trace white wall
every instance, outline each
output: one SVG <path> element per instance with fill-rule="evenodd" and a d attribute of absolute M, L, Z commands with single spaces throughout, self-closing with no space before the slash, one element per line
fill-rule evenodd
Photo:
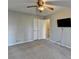
<path fill-rule="evenodd" d="M 38 19 L 36 17 L 36 16 L 22 13 L 11 11 L 9 11 L 8 14 L 8 44 L 9 46 L 12 45 L 23 42 L 27 42 L 32 41 L 38 39 L 44 39 L 43 32 L 43 26 L 44 28 L 43 24 L 44 26 L 44 22 L 42 19 L 41 21 L 39 17 L 38 28 L 38 30 L 36 29 L 37 27 L 36 28 L 37 22 L 33 21 Z M 37 30 L 38 31 L 38 35 L 37 32 Z M 35 26 L 35 24 L 36 24 L 36 25 Z"/>
<path fill-rule="evenodd" d="M 8 45 L 12 45 L 20 42 L 27 42 L 33 40 L 32 36 L 33 24 L 34 16 L 33 15 L 29 15 L 21 13 L 10 11 L 8 13 Z"/>
<path fill-rule="evenodd" d="M 71 28 L 70 27 L 62 28 L 64 29 L 57 27 L 57 19 L 68 18 L 72 17 L 71 16 L 71 10 L 68 8 L 66 8 L 58 12 L 53 15 L 52 14 L 51 21 L 51 27 L 52 25 L 51 31 L 52 29 L 51 34 L 51 40 L 55 42 L 60 43 L 62 45 L 64 45 L 70 47 L 71 45 Z"/>

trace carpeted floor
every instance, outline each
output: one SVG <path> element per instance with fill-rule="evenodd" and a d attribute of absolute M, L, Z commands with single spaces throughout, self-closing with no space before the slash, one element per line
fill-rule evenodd
<path fill-rule="evenodd" d="M 59 45 L 53 43 L 47 40 L 37 40 L 35 41 L 26 43 L 20 44 L 14 46 L 8 47 L 8 59 L 71 59 L 71 50 L 69 48 L 63 47 Z"/>

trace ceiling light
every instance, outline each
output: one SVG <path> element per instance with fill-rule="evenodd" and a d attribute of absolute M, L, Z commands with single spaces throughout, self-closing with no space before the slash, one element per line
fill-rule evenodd
<path fill-rule="evenodd" d="M 42 11 L 45 9 L 43 8 L 45 7 L 41 6 L 37 8 Z"/>

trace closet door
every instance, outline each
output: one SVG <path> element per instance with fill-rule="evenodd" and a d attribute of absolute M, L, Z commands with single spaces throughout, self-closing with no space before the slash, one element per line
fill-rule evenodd
<path fill-rule="evenodd" d="M 35 18 L 33 22 L 33 33 L 32 31 L 33 35 L 33 40 L 37 40 L 38 38 L 38 20 Z"/>
<path fill-rule="evenodd" d="M 46 31 L 46 27 L 45 29 L 46 23 L 45 25 L 46 21 L 47 20 L 41 19 L 39 20 L 38 21 L 38 28 L 37 26 L 38 30 L 38 39 L 46 39 L 46 32 L 45 34 Z"/>
<path fill-rule="evenodd" d="M 37 18 L 39 19 L 34 19 L 33 26 L 33 38 L 34 40 L 41 39 L 46 39 L 45 29 L 46 31 L 45 26 L 45 22 L 46 20 L 41 19 Z"/>

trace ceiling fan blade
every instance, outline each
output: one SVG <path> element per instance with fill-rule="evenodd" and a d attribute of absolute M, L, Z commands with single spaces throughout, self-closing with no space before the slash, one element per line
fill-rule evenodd
<path fill-rule="evenodd" d="M 49 9 L 51 8 L 45 7 L 45 10 L 52 12 L 54 10 Z"/>
<path fill-rule="evenodd" d="M 33 6 L 27 6 L 27 8 L 38 7 L 35 5 Z"/>
<path fill-rule="evenodd" d="M 52 5 L 45 5 L 45 7 L 51 10 L 55 10 L 54 9 Z"/>
<path fill-rule="evenodd" d="M 49 8 L 47 9 L 54 10 L 54 8 L 50 7 L 46 7 Z"/>

